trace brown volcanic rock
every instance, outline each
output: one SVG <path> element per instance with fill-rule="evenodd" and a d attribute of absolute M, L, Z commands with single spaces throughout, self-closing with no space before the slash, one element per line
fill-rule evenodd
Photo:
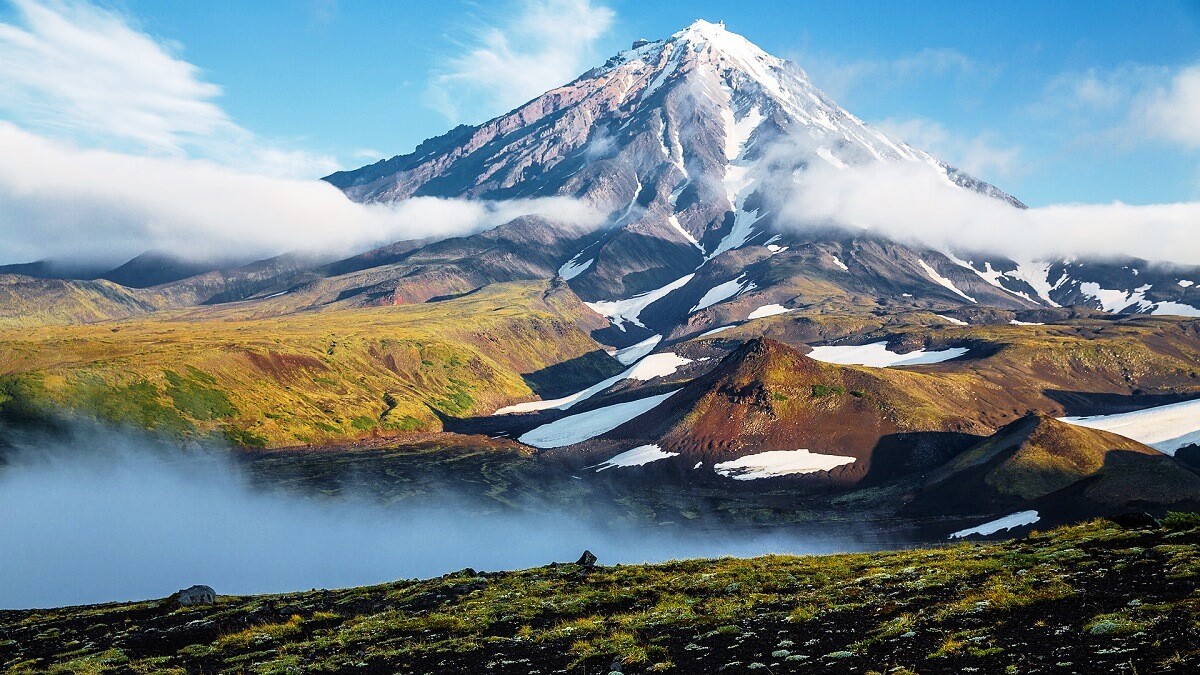
<path fill-rule="evenodd" d="M 682 454 L 688 463 L 699 461 L 710 464 L 766 451 L 806 449 L 816 453 L 857 457 L 858 462 L 834 469 L 826 475 L 844 483 L 858 483 L 870 472 L 894 473 L 895 466 L 910 461 L 903 452 L 877 457 L 875 451 L 886 440 L 908 431 L 949 428 L 961 421 L 950 411 L 933 411 L 934 422 L 925 421 L 914 427 L 902 412 L 920 405 L 903 390 L 869 369 L 838 366 L 814 361 L 790 346 L 767 338 L 757 338 L 746 342 L 709 373 L 692 381 L 658 408 L 633 423 L 619 428 L 605 438 L 626 447 L 630 442 L 657 443 L 666 451 Z"/>
<path fill-rule="evenodd" d="M 1117 513 L 1133 508 L 1149 508 L 1200 503 L 1200 477 L 1173 458 L 1133 440 L 1109 432 L 1071 425 L 1041 414 L 1031 414 L 1008 425 L 935 472 L 905 509 L 912 514 L 991 514 L 1040 506 L 1056 513 Z"/>
<path fill-rule="evenodd" d="M 767 251 L 765 244 L 778 238 L 777 257 L 752 279 L 761 294 L 779 286 L 760 305 L 794 296 L 807 285 L 790 278 L 811 271 L 794 251 L 809 238 L 823 243 L 829 236 L 798 233 L 771 202 L 776 182 L 771 176 L 809 165 L 865 166 L 879 162 L 907 162 L 918 171 L 934 171 L 963 186 L 1020 206 L 1017 200 L 942 163 L 926 153 L 868 127 L 815 88 L 800 67 L 770 55 L 719 25 L 699 21 L 666 40 L 645 43 L 504 115 L 474 127 L 460 127 L 420 145 L 411 153 L 325 178 L 357 202 L 386 202 L 417 196 L 488 199 L 564 196 L 579 199 L 609 214 L 610 228 L 566 248 L 540 247 L 531 239 L 515 258 L 492 260 L 484 272 L 466 249 L 434 258 L 427 269 L 382 269 L 373 283 L 343 283 L 344 291 L 411 303 L 499 279 L 547 278 L 571 258 L 595 261 L 569 283 L 587 301 L 616 300 L 657 289 L 745 246 Z M 993 286 L 939 253 L 906 249 L 902 257 L 875 255 L 868 247 L 857 265 L 849 249 L 840 256 L 856 272 L 844 274 L 827 254 L 823 266 L 838 283 L 885 296 L 928 295 L 956 307 L 964 300 L 929 277 L 916 260 L 923 259 L 981 302 L 1023 308 L 1037 305 Z M 687 320 L 689 306 L 666 304 L 643 314 L 655 332 L 666 333 Z M 537 270 L 522 269 L 523 257 L 534 252 L 550 255 L 551 261 L 538 261 Z M 738 276 L 742 271 L 730 269 L 730 277 L 711 280 L 714 286 Z M 775 166 L 785 157 L 797 166 Z M 689 289 L 701 296 L 711 287 Z"/>

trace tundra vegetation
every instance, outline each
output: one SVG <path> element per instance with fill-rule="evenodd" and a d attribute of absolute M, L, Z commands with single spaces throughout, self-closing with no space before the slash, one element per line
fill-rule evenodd
<path fill-rule="evenodd" d="M 1100 519 L 1002 543 L 969 543 L 877 553 L 679 561 L 664 564 L 586 567 L 564 563 L 514 572 L 487 573 L 467 570 L 430 580 L 403 580 L 379 586 L 250 597 L 220 596 L 215 605 L 179 608 L 162 601 L 0 612 L 0 662 L 7 673 L 86 673 L 495 672 L 499 673 L 786 672 L 884 673 L 1193 672 L 1200 666 L 1200 518 L 1193 514 L 1171 514 L 1156 526 L 1124 527 Z"/>

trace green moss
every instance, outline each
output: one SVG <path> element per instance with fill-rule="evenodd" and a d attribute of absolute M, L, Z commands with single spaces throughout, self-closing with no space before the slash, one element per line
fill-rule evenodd
<path fill-rule="evenodd" d="M 233 445 L 241 447 L 251 447 L 258 448 L 267 447 L 268 439 L 250 430 L 234 426 L 228 426 L 223 431 L 223 435 L 227 442 Z"/>
<path fill-rule="evenodd" d="M 475 401 L 468 391 L 468 386 L 464 381 L 454 378 L 450 379 L 451 386 L 448 397 L 436 401 L 434 405 L 439 410 L 445 413 L 458 416 L 469 413 Z"/>
<path fill-rule="evenodd" d="M 1200 513 L 1194 512 L 1169 512 L 1160 521 L 1160 525 L 1165 528 L 1170 530 L 1179 531 L 1190 530 L 1200 528 Z"/>
<path fill-rule="evenodd" d="M 417 431 L 425 428 L 426 424 L 413 416 L 405 415 L 398 418 L 390 417 L 384 419 L 383 426 L 388 429 L 395 431 L 406 432 Z"/>
<path fill-rule="evenodd" d="M 51 405 L 51 397 L 37 375 L 0 375 L 0 421 L 15 426 L 43 424 L 47 419 Z"/>
<path fill-rule="evenodd" d="M 164 377 L 168 383 L 166 394 L 173 401 L 175 408 L 196 420 L 212 420 L 232 417 L 238 412 L 224 392 L 209 386 L 216 383 L 215 379 L 199 370 L 189 366 L 188 377 L 184 377 L 171 370 L 164 371 Z"/>
<path fill-rule="evenodd" d="M 107 658 L 118 672 L 160 672 L 173 668 L 188 672 L 474 672 L 480 665 L 506 659 L 515 670 L 528 660 L 545 671 L 609 672 L 615 662 L 623 672 L 698 672 L 699 663 L 766 672 L 771 659 L 827 666 L 834 660 L 864 672 L 1024 672 L 1042 669 L 1037 664 L 1073 662 L 1108 667 L 1116 663 L 1096 647 L 1120 646 L 1120 663 L 1133 663 L 1139 671 L 1194 672 L 1198 655 L 1178 649 L 1191 638 L 1196 603 L 1193 583 L 1147 578 L 1177 561 L 1195 561 L 1199 530 L 1124 530 L 1102 520 L 1010 542 L 824 556 L 768 556 L 750 559 L 684 560 L 652 565 L 599 566 L 584 573 L 573 564 L 480 576 L 467 572 L 421 581 L 401 581 L 380 586 L 260 597 L 225 597 L 214 607 L 147 616 L 147 602 L 7 613 L 0 621 L 12 644 L 1 643 L 10 672 L 91 672 Z M 98 635 L 114 626 L 139 647 L 139 660 L 127 664 Z M 191 646 L 151 639 L 174 626 L 211 625 Z M 44 662 L 29 662 L 28 645 L 53 645 Z M 870 670 L 896 661 L 899 653 L 909 666 Z M 1079 603 L 1066 581 L 1079 585 L 1086 604 Z"/>
<path fill-rule="evenodd" d="M 820 398 L 829 396 L 840 395 L 845 393 L 844 387 L 837 385 L 815 384 L 811 386 L 811 398 Z"/>
<path fill-rule="evenodd" d="M 182 416 L 176 408 L 165 403 L 159 389 L 152 383 L 146 380 L 140 380 L 125 384 L 110 385 L 96 378 L 86 378 L 79 388 L 74 391 L 74 400 L 70 402 L 76 409 L 89 413 L 102 420 L 119 424 L 127 424 L 150 430 L 171 434 L 180 434 L 194 430 L 194 425 Z"/>

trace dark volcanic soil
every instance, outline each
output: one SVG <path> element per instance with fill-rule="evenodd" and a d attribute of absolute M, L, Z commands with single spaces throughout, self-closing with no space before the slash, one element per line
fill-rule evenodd
<path fill-rule="evenodd" d="M 1175 515 L 1161 526 L 1127 530 L 1103 520 L 1005 544 L 968 545 L 877 554 L 689 561 L 652 566 L 582 567 L 571 564 L 493 575 L 470 570 L 427 581 L 404 581 L 377 587 L 257 597 L 220 597 L 212 607 L 176 608 L 159 602 L 0 613 L 0 663 L 11 672 L 216 672 L 491 673 L 870 673 L 1119 673 L 1196 672 L 1200 665 L 1196 580 L 1200 573 L 1200 517 Z"/>

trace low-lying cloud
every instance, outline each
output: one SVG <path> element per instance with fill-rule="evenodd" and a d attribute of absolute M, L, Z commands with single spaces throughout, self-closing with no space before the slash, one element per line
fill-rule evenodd
<path fill-rule="evenodd" d="M 1106 258 L 1128 256 L 1186 264 L 1200 264 L 1200 203 L 1190 202 L 1148 205 L 1108 204 L 1063 204 L 1019 210 L 998 199 L 957 187 L 927 164 L 910 162 L 873 163 L 844 170 L 816 160 L 802 170 L 777 162 L 766 179 L 770 185 L 764 192 L 778 214 L 782 226 L 800 230 L 836 226 L 867 231 L 902 242 L 943 250 L 978 251 L 1027 260 L 1070 256 Z"/>
<path fill-rule="evenodd" d="M 276 178 L 242 171 L 204 160 L 130 155 L 113 151 L 80 149 L 0 122 L 0 239 L 0 264 L 51 258 L 121 261 L 148 250 L 166 251 L 190 259 L 228 259 L 232 251 L 239 256 L 266 256 L 293 251 L 338 255 L 356 253 L 376 245 L 407 239 L 461 236 L 485 230 L 522 215 L 537 213 L 583 226 L 601 223 L 605 215 L 586 203 L 563 197 L 499 201 L 415 198 L 391 204 L 355 204 L 325 181 Z"/>
<path fill-rule="evenodd" d="M 143 437 L 88 427 L 67 440 L 35 437 L 19 442 L 0 471 L 0 609 L 163 597 L 190 584 L 205 583 L 223 594 L 246 594 L 369 584 L 404 578 L 433 576 L 467 567 L 489 570 L 522 568 L 575 559 L 587 547 L 606 564 L 716 555 L 754 555 L 772 552 L 813 553 L 869 547 L 845 532 L 835 537 L 813 534 L 724 530 L 613 526 L 613 517 L 599 501 L 590 513 L 566 513 L 547 503 L 499 513 L 479 513 L 467 507 L 481 496 L 447 494 L 423 499 L 422 506 L 385 505 L 366 497 L 323 498 L 258 489 L 222 449 L 187 449 Z"/>

